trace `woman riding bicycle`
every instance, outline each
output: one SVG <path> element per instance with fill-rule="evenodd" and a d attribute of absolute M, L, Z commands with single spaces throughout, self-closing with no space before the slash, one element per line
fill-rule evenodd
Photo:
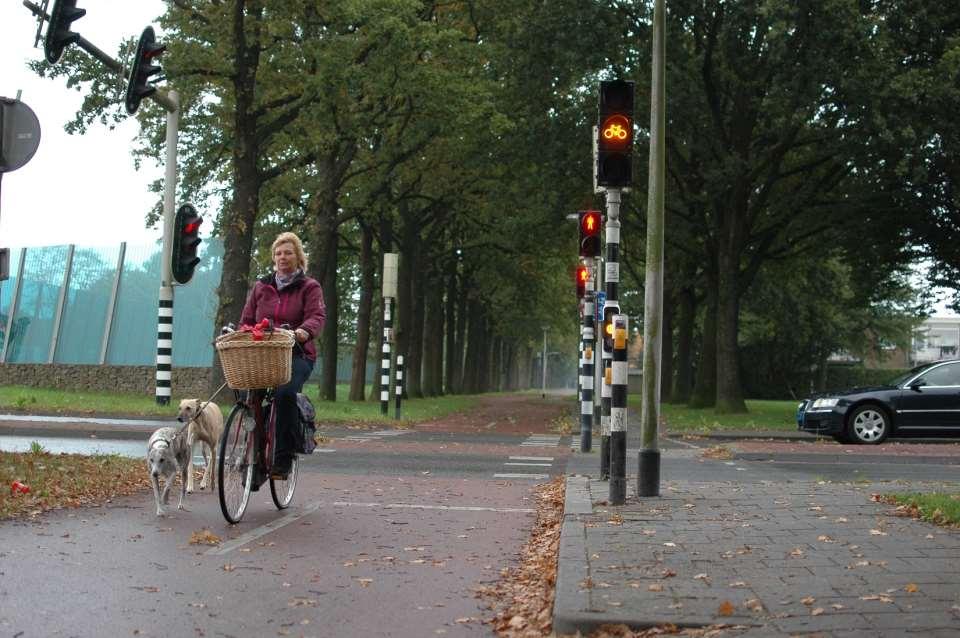
<path fill-rule="evenodd" d="M 305 274 L 307 263 L 301 240 L 292 232 L 279 233 L 272 245 L 272 259 L 275 272 L 256 281 L 247 298 L 241 317 L 241 324 L 252 325 L 267 317 L 277 327 L 288 324 L 300 346 L 293 349 L 292 374 L 289 382 L 278 387 L 275 395 L 277 443 L 273 473 L 285 477 L 290 471 L 293 459 L 299 448 L 299 418 L 296 398 L 313 369 L 316 358 L 316 349 L 313 341 L 324 327 L 326 314 L 321 285 Z"/>

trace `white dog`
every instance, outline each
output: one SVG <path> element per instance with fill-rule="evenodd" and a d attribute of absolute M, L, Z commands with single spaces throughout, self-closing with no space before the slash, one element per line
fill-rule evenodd
<path fill-rule="evenodd" d="M 199 441 L 201 445 L 201 452 L 205 461 L 205 469 L 200 485 L 200 489 L 213 488 L 216 480 L 216 461 L 217 451 L 224 424 L 222 413 L 218 405 L 212 401 L 206 403 L 200 410 L 202 402 L 197 399 L 185 399 L 180 402 L 178 416 L 178 420 L 183 423 L 188 423 L 187 430 L 187 442 L 191 452 L 189 462 L 187 492 L 194 493 L 193 454 L 194 444 Z"/>
<path fill-rule="evenodd" d="M 181 488 L 178 509 L 183 509 L 183 500 L 185 495 L 187 482 L 187 474 L 191 452 L 184 432 L 179 432 L 177 428 L 169 427 L 162 427 L 155 431 L 151 436 L 148 443 L 147 460 L 149 473 L 153 488 L 157 509 L 157 517 L 164 513 L 163 506 L 168 503 L 170 490 L 175 476 L 179 473 L 181 480 Z M 159 476 L 164 476 L 165 481 L 162 494 L 159 487 Z"/>

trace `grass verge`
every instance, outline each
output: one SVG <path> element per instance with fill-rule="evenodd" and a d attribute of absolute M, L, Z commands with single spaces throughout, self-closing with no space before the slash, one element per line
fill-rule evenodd
<path fill-rule="evenodd" d="M 716 431 L 727 430 L 762 431 L 796 431 L 797 427 L 795 417 L 798 403 L 794 401 L 746 400 L 748 414 L 717 414 L 713 408 L 692 408 L 685 405 L 673 404 L 661 404 L 661 418 L 665 423 L 668 431 L 672 433 Z"/>
<path fill-rule="evenodd" d="M 886 502 L 897 506 L 896 514 L 926 521 L 935 525 L 956 528 L 960 527 L 960 494 L 933 493 L 929 494 L 913 493 L 895 493 L 886 495 L 882 498 Z"/>
<path fill-rule="evenodd" d="M 34 445 L 32 451 L 27 453 L 0 452 L 0 520 L 33 516 L 50 510 L 103 504 L 118 496 L 130 494 L 149 488 L 149 484 L 142 460 L 125 458 L 115 455 L 88 456 L 69 454 L 51 454 Z"/>
<path fill-rule="evenodd" d="M 175 418 L 177 397 L 167 406 L 157 406 L 154 396 L 101 392 L 92 392 L 36 388 L 21 386 L 0 387 L 0 411 L 26 412 L 35 414 L 114 415 Z M 394 399 L 391 398 L 388 416 L 380 415 L 380 401 L 348 402 L 349 386 L 339 385 L 337 391 L 338 401 L 320 401 L 318 385 L 310 384 L 305 387 L 306 394 L 313 400 L 319 423 L 396 423 Z M 401 407 L 403 421 L 416 421 L 427 420 L 470 409 L 477 403 L 478 396 L 448 395 L 447 396 L 404 400 Z M 225 415 L 229 412 L 231 405 L 220 405 Z"/>

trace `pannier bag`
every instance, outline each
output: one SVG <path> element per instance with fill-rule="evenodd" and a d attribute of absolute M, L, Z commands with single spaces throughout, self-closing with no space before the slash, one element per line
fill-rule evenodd
<path fill-rule="evenodd" d="M 316 447 L 315 436 L 316 431 L 315 422 L 315 409 L 308 397 L 302 393 L 297 393 L 297 403 L 301 428 L 300 429 L 302 438 L 301 452 L 304 454 L 312 454 Z"/>

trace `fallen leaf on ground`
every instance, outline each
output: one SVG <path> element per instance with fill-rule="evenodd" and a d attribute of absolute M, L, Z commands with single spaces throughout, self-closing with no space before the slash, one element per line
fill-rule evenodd
<path fill-rule="evenodd" d="M 824 613 L 825 609 L 819 607 L 811 610 L 811 615 L 814 616 L 818 616 Z"/>
<path fill-rule="evenodd" d="M 193 532 L 189 541 L 189 544 L 194 545 L 217 545 L 221 543 L 221 538 L 207 529 L 201 529 L 201 530 Z"/>
<path fill-rule="evenodd" d="M 905 591 L 910 593 L 914 593 L 918 591 L 919 590 L 918 586 L 914 583 L 908 583 L 904 588 Z"/>
<path fill-rule="evenodd" d="M 733 604 L 729 601 L 725 601 L 720 604 L 718 611 L 718 615 L 726 617 L 734 614 L 735 608 Z"/>
<path fill-rule="evenodd" d="M 811 596 L 807 596 L 809 597 L 802 598 L 800 602 L 808 606 L 812 605 L 815 601 L 816 599 Z"/>

